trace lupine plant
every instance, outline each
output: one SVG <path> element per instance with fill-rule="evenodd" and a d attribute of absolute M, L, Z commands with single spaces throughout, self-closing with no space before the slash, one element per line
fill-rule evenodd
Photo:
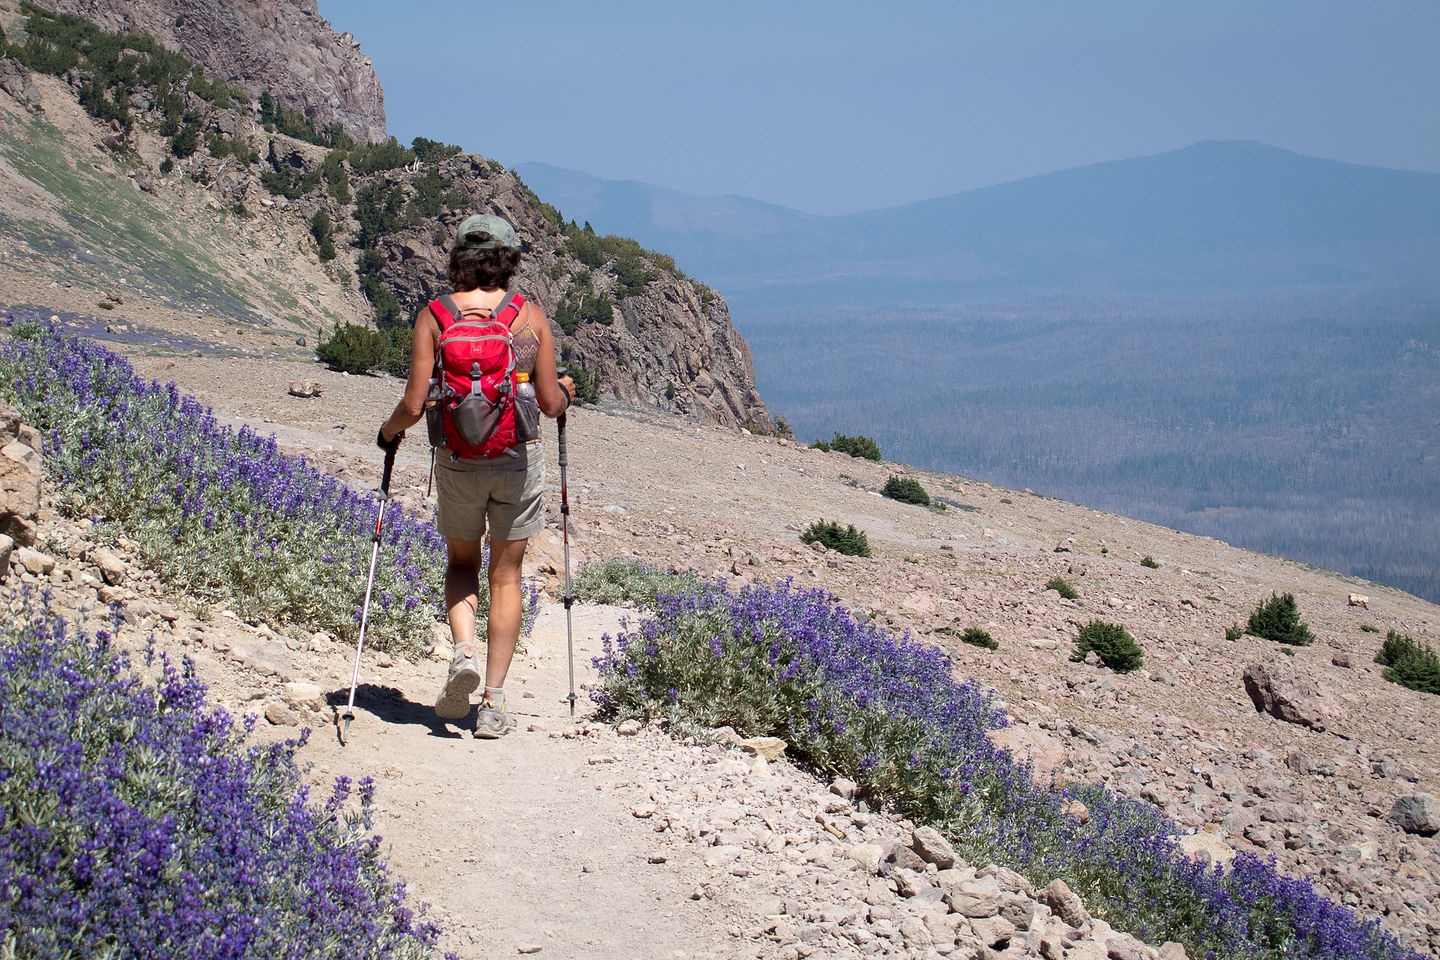
<path fill-rule="evenodd" d="M 151 660 L 153 685 L 138 680 L 103 628 L 91 634 L 47 612 L 45 598 L 28 592 L 0 612 L 0 891 L 0 956 L 59 960 L 67 957 L 361 959 L 407 960 L 434 957 L 438 930 L 407 905 L 403 886 L 390 878 L 372 829 L 372 783 L 339 778 L 323 801 L 311 801 L 293 758 L 302 740 L 265 746 L 246 743 L 250 726 L 204 704 L 205 689 L 187 664 Z"/>
<path fill-rule="evenodd" d="M 650 615 L 632 631 L 604 641 L 604 654 L 595 660 L 604 681 L 591 695 L 613 717 L 664 717 L 687 724 L 729 725 L 746 735 L 775 735 L 788 740 L 795 755 L 822 772 L 850 777 L 873 799 L 943 830 L 970 860 L 1008 865 L 1041 886 L 1061 877 L 1086 897 L 1093 913 L 1148 940 L 1177 940 L 1195 957 L 1235 960 L 1416 958 L 1373 921 L 1362 921 L 1353 912 L 1318 895 L 1308 881 L 1281 876 L 1274 862 L 1243 853 L 1227 868 L 1203 865 L 1185 856 L 1173 838 L 1181 830 L 1150 804 L 1118 797 L 1097 786 L 1055 787 L 1035 782 L 1032 769 L 993 745 L 986 734 L 1005 722 L 986 690 L 972 681 L 955 682 L 950 661 L 937 649 L 859 622 L 828 595 L 783 583 L 772 587 L 745 587 L 736 595 L 714 584 L 657 598 Z M 1085 822 L 1063 813 L 1070 800 L 1081 800 L 1090 812 Z"/>
<path fill-rule="evenodd" d="M 95 519 L 113 535 L 124 534 L 138 544 L 142 560 L 176 589 L 198 599 L 229 602 L 240 615 L 328 631 L 347 641 L 356 635 L 378 501 L 373 494 L 356 492 L 297 457 L 281 455 L 273 438 L 222 426 L 212 412 L 171 385 L 142 381 L 123 358 L 88 340 L 64 337 L 55 328 L 11 316 L 11 340 L 0 349 L 0 391 L 45 437 L 47 475 L 63 512 Z M 387 512 L 367 631 L 367 646 L 404 655 L 423 650 L 442 608 L 445 543 L 430 520 L 392 506 Z M 481 578 L 481 616 L 488 607 L 485 577 Z M 527 625 L 536 611 L 532 592 L 527 593 Z"/>

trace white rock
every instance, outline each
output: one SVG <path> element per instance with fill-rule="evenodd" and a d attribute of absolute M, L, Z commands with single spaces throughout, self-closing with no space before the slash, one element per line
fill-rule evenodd
<path fill-rule="evenodd" d="M 54 569 L 56 562 L 52 557 L 28 547 L 21 547 L 13 551 L 13 559 L 31 573 L 38 576 L 48 574 Z"/>

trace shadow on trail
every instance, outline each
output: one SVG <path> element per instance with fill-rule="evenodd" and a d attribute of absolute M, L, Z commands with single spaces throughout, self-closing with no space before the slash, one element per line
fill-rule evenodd
<path fill-rule="evenodd" d="M 432 736 L 459 739 L 462 735 L 460 730 L 474 727 L 474 710 L 462 721 L 444 721 L 437 717 L 432 704 L 411 702 L 398 688 L 363 682 L 356 687 L 355 706 L 386 724 L 409 724 L 426 727 Z M 330 692 L 326 698 L 337 726 L 337 737 L 343 725 L 343 717 L 348 701 L 349 687 Z M 357 715 L 355 723 L 362 719 Z M 352 726 L 352 736 L 356 731 Z"/>

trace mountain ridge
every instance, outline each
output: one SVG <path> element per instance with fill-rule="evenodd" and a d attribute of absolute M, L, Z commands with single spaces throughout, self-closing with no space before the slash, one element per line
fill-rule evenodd
<path fill-rule="evenodd" d="M 1020 295 L 1250 292 L 1299 287 L 1426 285 L 1440 277 L 1440 174 L 1392 169 L 1309 157 L 1256 141 L 1205 141 L 1174 151 L 1071 168 L 893 207 L 829 217 L 804 214 L 745 198 L 699 198 L 628 182 L 624 192 L 613 182 L 530 163 L 517 164 L 517 171 L 543 191 L 579 204 L 569 215 L 597 221 L 597 229 L 609 229 L 609 217 L 619 217 L 641 242 L 663 242 L 689 270 L 728 290 L 734 303 L 852 301 L 865 287 L 893 276 L 911 300 L 932 305 Z M 659 201 L 703 211 L 723 202 L 739 210 L 767 212 L 767 229 L 677 231 L 673 221 L 621 206 L 625 192 L 652 207 Z"/>

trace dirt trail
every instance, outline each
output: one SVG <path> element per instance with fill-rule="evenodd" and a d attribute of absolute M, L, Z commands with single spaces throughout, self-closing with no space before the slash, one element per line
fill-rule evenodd
<path fill-rule="evenodd" d="M 304 753 L 322 775 L 373 776 L 380 785 L 378 829 L 391 846 L 390 864 L 418 898 L 430 902 L 445 930 L 445 946 L 464 958 L 512 957 L 535 946 L 544 957 L 631 958 L 720 952 L 727 938 L 721 910 L 712 900 L 689 900 L 688 893 L 705 876 L 696 856 L 673 851 L 661 865 L 648 862 L 657 845 L 653 827 L 630 812 L 648 796 L 625 759 L 644 746 L 606 726 L 584 722 L 591 708 L 583 689 L 573 721 L 564 698 L 568 688 L 564 607 L 548 604 L 511 672 L 506 688 L 518 730 L 499 741 L 481 741 L 438 723 L 431 708 L 445 665 L 435 662 L 378 670 L 366 664 L 348 747 L 325 730 Z M 577 685 L 595 678 L 590 658 L 598 653 L 601 633 L 614 635 L 626 610 L 577 605 L 575 621 Z"/>

